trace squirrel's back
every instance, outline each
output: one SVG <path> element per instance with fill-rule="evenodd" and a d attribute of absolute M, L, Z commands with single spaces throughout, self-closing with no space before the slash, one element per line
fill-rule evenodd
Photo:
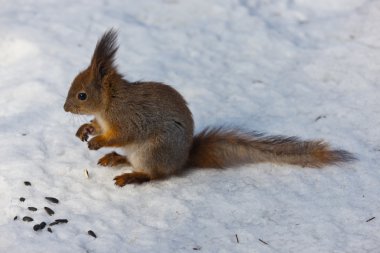
<path fill-rule="evenodd" d="M 151 138 L 163 132 L 173 132 L 172 128 L 177 129 L 183 133 L 191 143 L 194 125 L 192 115 L 183 97 L 172 87 L 161 83 L 153 82 L 137 82 L 135 83 L 124 83 L 113 87 L 111 92 L 108 115 L 108 120 L 114 122 L 114 124 L 122 124 L 121 127 L 128 127 L 129 132 L 135 132 L 139 140 L 142 140 L 142 137 Z"/>

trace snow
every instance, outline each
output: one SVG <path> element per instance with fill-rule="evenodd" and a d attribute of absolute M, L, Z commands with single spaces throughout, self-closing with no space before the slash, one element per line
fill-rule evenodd
<path fill-rule="evenodd" d="M 0 252 L 90 252 L 372 252 L 380 252 L 380 201 L 380 165 L 380 87 L 377 82 L 380 71 L 380 1 L 350 0 L 318 1 L 232 0 L 186 1 L 182 0 L 112 1 L 0 1 L 0 161 Z M 194 115 L 197 132 L 208 125 L 234 125 L 274 134 L 296 135 L 305 139 L 325 139 L 334 146 L 354 152 L 360 160 L 340 167 L 332 166 L 320 170 L 268 164 L 254 164 L 226 170 L 196 170 L 186 175 L 138 186 L 115 187 L 112 179 L 129 168 L 110 169 L 97 166 L 97 160 L 112 149 L 91 151 L 74 136 L 76 129 L 89 118 L 74 116 L 64 112 L 63 105 L 67 91 L 74 76 L 88 64 L 97 39 L 110 26 L 120 30 L 118 62 L 120 71 L 130 80 L 154 80 L 169 84 L 179 90 L 187 100 Z M 52 227 L 54 233 L 32 231 L 33 224 L 43 221 L 51 222 L 58 218 L 68 218 L 70 223 Z M 60 199 L 60 204 L 49 204 L 45 199 L 46 195 Z M 49 218 L 43 209 L 46 205 L 56 212 Z M 35 222 L 27 223 L 20 220 L 25 215 L 33 217 Z M 96 240 L 86 233 L 92 229 L 97 235 Z M 39 209 L 33 213 L 26 209 L 33 205 Z M 89 171 L 89 179 L 84 176 L 84 169 Z M 25 186 L 23 181 L 30 181 L 33 186 Z M 20 202 L 19 197 L 26 197 L 26 202 Z"/>

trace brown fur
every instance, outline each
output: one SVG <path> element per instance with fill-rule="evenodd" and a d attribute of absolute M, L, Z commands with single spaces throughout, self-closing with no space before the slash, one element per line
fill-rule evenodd
<path fill-rule="evenodd" d="M 142 172 L 133 172 L 131 173 L 125 173 L 115 177 L 114 180 L 115 180 L 115 184 L 121 187 L 125 186 L 127 184 L 140 184 L 145 182 L 150 181 L 151 178 L 150 175 Z"/>
<path fill-rule="evenodd" d="M 95 150 L 104 147 L 121 147 L 125 149 L 127 157 L 112 153 L 105 156 L 99 160 L 99 164 L 105 166 L 112 166 L 123 163 L 132 165 L 134 173 L 123 174 L 115 178 L 115 184 L 122 186 L 129 183 L 140 183 L 169 176 L 187 167 L 220 168 L 235 166 L 248 163 L 263 162 L 286 163 L 302 166 L 317 167 L 354 160 L 354 156 L 344 150 L 331 150 L 326 143 L 319 141 L 301 141 L 294 137 L 289 138 L 278 136 L 267 137 L 257 133 L 245 133 L 238 130 L 218 128 L 206 129 L 197 135 L 193 137 L 193 122 L 192 115 L 183 97 L 174 89 L 167 85 L 155 82 L 128 82 L 118 72 L 114 63 L 118 47 L 116 43 L 117 33 L 111 29 L 98 41 L 90 65 L 76 76 L 69 90 L 64 107 L 65 111 L 77 114 L 95 115 L 94 120 L 81 126 L 75 135 L 83 141 L 87 141 L 90 134 L 95 136 L 88 141 L 88 149 Z M 86 95 L 85 99 L 81 98 L 80 93 Z"/>
<path fill-rule="evenodd" d="M 115 152 L 110 152 L 112 153 L 107 154 L 98 160 L 98 165 L 107 166 L 114 167 L 112 166 L 123 165 L 131 165 L 126 157 L 127 156 L 123 156 Z"/>
<path fill-rule="evenodd" d="M 211 129 L 207 128 L 194 137 L 194 138 L 187 165 L 188 167 L 213 168 L 222 168 L 241 165 L 248 163 L 267 162 L 292 164 L 304 167 L 312 167 L 319 168 L 328 165 L 351 161 L 355 159 L 353 155 L 346 151 L 342 150 L 331 150 L 328 145 L 322 141 L 302 141 L 295 137 L 269 136 L 254 132 L 246 133 L 240 130 L 217 128 Z"/>

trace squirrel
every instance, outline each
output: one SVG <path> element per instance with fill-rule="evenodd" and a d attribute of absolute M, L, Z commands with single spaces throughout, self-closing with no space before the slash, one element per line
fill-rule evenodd
<path fill-rule="evenodd" d="M 110 29 L 104 33 L 97 43 L 89 66 L 75 77 L 70 87 L 64 107 L 64 111 L 76 114 L 95 116 L 92 121 L 79 127 L 76 136 L 83 141 L 88 141 L 88 149 L 97 150 L 103 147 L 114 147 L 123 148 L 127 155 L 121 155 L 115 152 L 107 154 L 99 160 L 98 164 L 104 166 L 128 165 L 133 167 L 132 173 L 125 173 L 115 177 L 115 184 L 121 187 L 127 184 L 138 184 L 152 180 L 166 178 L 187 168 L 221 168 L 232 167 L 250 163 L 268 162 L 318 168 L 328 165 L 332 165 L 355 160 L 355 156 L 351 153 L 344 150 L 331 149 L 327 143 L 320 140 L 302 141 L 296 137 L 268 136 L 255 132 L 245 132 L 238 129 L 231 129 L 220 127 L 213 128 L 209 127 L 195 135 L 193 118 L 185 100 L 175 89 L 168 85 L 157 82 L 130 82 L 124 79 L 115 66 L 115 55 L 118 49 L 117 38 L 117 31 Z M 88 140 L 90 134 L 95 137 Z"/>

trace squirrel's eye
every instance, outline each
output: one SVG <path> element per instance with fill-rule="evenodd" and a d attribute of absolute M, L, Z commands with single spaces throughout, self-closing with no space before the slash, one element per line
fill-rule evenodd
<path fill-rule="evenodd" d="M 87 97 L 86 93 L 79 93 L 78 95 L 78 99 L 81 100 L 85 100 Z"/>

